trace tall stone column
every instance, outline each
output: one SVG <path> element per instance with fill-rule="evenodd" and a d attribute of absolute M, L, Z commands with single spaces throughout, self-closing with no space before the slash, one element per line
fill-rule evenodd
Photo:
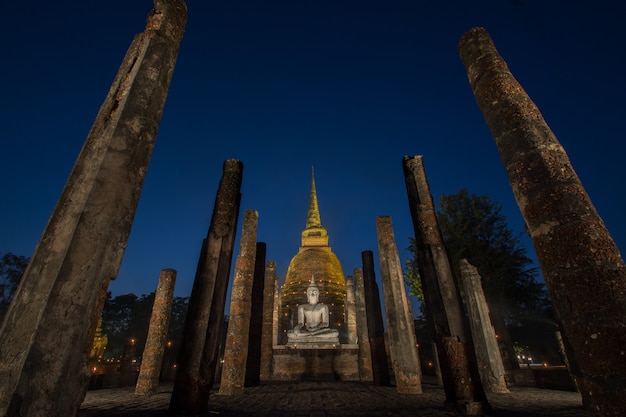
<path fill-rule="evenodd" d="M 484 28 L 473 28 L 462 36 L 459 43 L 459 52 L 477 103 L 494 138 L 507 172 L 512 189 L 532 240 L 555 311 L 562 325 L 569 361 L 585 404 L 605 416 L 625 415 L 626 410 L 626 362 L 624 354 L 626 343 L 626 315 L 623 310 L 626 303 L 626 267 L 619 251 L 576 174 L 565 151 L 545 121 L 539 110 L 513 76 Z"/>
<path fill-rule="evenodd" d="M 245 210 L 239 253 L 236 260 L 235 271 L 231 292 L 230 315 L 227 332 L 223 366 L 219 393 L 223 395 L 243 394 L 248 352 L 251 303 L 256 257 L 256 239 L 258 219 L 258 213 L 253 210 Z"/>
<path fill-rule="evenodd" d="M 465 258 L 459 262 L 461 285 L 465 296 L 473 342 L 479 371 L 482 383 L 486 392 L 503 393 L 509 393 L 505 379 L 505 370 L 500 353 L 495 331 L 490 319 L 489 308 L 483 290 L 480 276 L 476 267 L 470 264 Z"/>
<path fill-rule="evenodd" d="M 389 345 L 393 369 L 395 377 L 397 391 L 402 394 L 422 394 L 421 381 L 421 372 L 413 319 L 404 286 L 404 279 L 390 216 L 377 216 L 376 220 L 380 263 L 385 307 L 387 317 Z"/>
<path fill-rule="evenodd" d="M 447 402 L 459 408 L 467 415 L 481 415 L 483 411 L 481 401 L 486 405 L 486 397 L 481 387 L 477 367 L 471 365 L 472 355 L 471 337 L 465 331 L 464 314 L 459 293 L 438 224 L 433 201 L 424 168 L 422 156 L 409 157 L 405 156 L 402 162 L 410 210 L 413 221 L 418 264 L 428 315 L 433 324 L 435 341 L 437 348 Z"/>
<path fill-rule="evenodd" d="M 231 159 L 224 162 L 222 175 L 216 195 L 212 217 L 207 236 L 203 241 L 189 303 L 181 345 L 179 350 L 176 376 L 169 408 L 172 413 L 190 414 L 199 413 L 207 409 L 213 376 L 209 369 L 210 358 L 217 362 L 221 337 L 221 327 L 224 320 L 224 309 L 229 278 L 241 197 L 240 191 L 242 182 L 243 164 L 239 160 Z"/>
<path fill-rule="evenodd" d="M 353 272 L 354 276 L 355 290 L 355 298 L 357 334 L 359 349 L 359 370 L 360 380 L 364 382 L 373 382 L 372 358 L 371 349 L 367 324 L 367 313 L 365 297 L 364 280 L 362 268 L 355 268 Z"/>
<path fill-rule="evenodd" d="M 272 375 L 273 343 L 274 319 L 274 302 L 276 277 L 276 263 L 273 259 L 266 262 L 265 273 L 265 277 L 263 296 L 263 303 L 262 310 L 263 314 L 262 331 L 261 355 L 260 370 L 260 382 L 270 381 Z"/>
<path fill-rule="evenodd" d="M 176 274 L 175 269 L 163 269 L 161 272 L 158 285 L 156 290 L 151 317 L 141 363 L 140 371 L 135 389 L 135 394 L 154 394 L 158 392 L 159 379 L 163 357 L 166 345 L 172 309 Z"/>
<path fill-rule="evenodd" d="M 90 352 L 109 281 L 115 278 L 119 270 L 153 148 L 187 18 L 185 2 L 181 0 L 155 0 L 145 31 L 135 37 L 80 152 L 64 189 L 32 256 L 0 331 L 0 415 L 47 416 L 74 416 L 84 397 L 90 375 L 86 360 Z"/>
<path fill-rule="evenodd" d="M 357 329 L 356 308 L 355 299 L 354 282 L 352 276 L 347 276 L 346 279 L 346 315 L 346 323 L 348 330 L 348 344 L 356 344 L 358 340 L 357 333 Z"/>
<path fill-rule="evenodd" d="M 264 290 L 265 276 L 266 244 L 263 242 L 257 242 L 253 282 L 251 294 L 251 314 L 249 322 L 249 340 L 245 379 L 245 386 L 260 385 L 261 360 L 262 340 L 262 333 L 264 321 Z"/>
<path fill-rule="evenodd" d="M 372 368 L 374 384 L 384 386 L 390 385 L 389 364 L 385 341 L 384 327 L 381 302 L 380 301 L 380 292 L 376 282 L 373 252 L 370 250 L 362 251 L 362 257 L 363 277 L 366 309 L 367 313 L 367 326 L 372 355 Z"/>
<path fill-rule="evenodd" d="M 279 341 L 279 335 L 280 331 L 279 322 L 280 316 L 279 318 L 281 302 L 280 291 L 278 283 L 278 276 L 275 276 L 274 281 L 274 300 L 273 319 L 272 342 L 272 347 L 278 345 Z"/>

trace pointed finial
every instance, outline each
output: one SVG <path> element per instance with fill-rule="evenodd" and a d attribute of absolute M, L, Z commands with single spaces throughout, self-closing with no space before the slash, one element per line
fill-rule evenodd
<path fill-rule="evenodd" d="M 317 227 L 321 227 L 321 222 L 318 203 L 314 177 L 313 166 L 312 168 L 312 177 L 309 203 L 308 214 L 306 224 L 306 228 Z"/>

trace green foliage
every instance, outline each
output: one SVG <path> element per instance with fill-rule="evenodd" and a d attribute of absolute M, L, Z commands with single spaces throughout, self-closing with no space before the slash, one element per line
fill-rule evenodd
<path fill-rule="evenodd" d="M 509 229 L 505 218 L 501 213 L 502 207 L 487 196 L 478 196 L 463 189 L 456 194 L 441 196 L 437 209 L 438 222 L 453 268 L 458 271 L 458 260 L 465 258 L 478 269 L 481 276 L 486 297 L 491 307 L 496 308 L 508 321 L 521 319 L 525 315 L 545 312 L 549 304 L 543 284 L 537 282 L 538 271 L 526 254 L 526 250 L 520 243 L 521 234 L 516 235 Z"/>
<path fill-rule="evenodd" d="M 102 332 L 108 336 L 108 343 L 105 358 L 117 358 L 121 356 L 125 346 L 130 339 L 135 339 L 136 355 L 141 356 L 145 343 L 153 307 L 155 293 L 144 294 L 139 297 L 134 294 L 126 294 L 113 297 L 108 291 L 102 315 Z M 168 333 L 168 339 L 176 346 L 181 338 L 187 309 L 188 297 L 174 297 Z"/>
<path fill-rule="evenodd" d="M 0 257 L 0 321 L 3 319 L 18 286 L 22 276 L 30 259 L 23 256 L 19 256 L 9 252 Z"/>
<path fill-rule="evenodd" d="M 545 347 L 546 341 L 551 341 L 550 351 L 555 351 L 553 334 L 556 329 L 547 295 L 543 285 L 537 281 L 538 271 L 520 243 L 521 234 L 516 235 L 508 227 L 500 205 L 486 196 L 479 196 L 469 193 L 465 188 L 455 194 L 441 196 L 436 209 L 438 223 L 452 267 L 458 278 L 459 272 L 458 264 L 460 259 L 465 258 L 478 269 L 491 313 L 492 323 L 500 337 L 500 343 L 507 348 L 512 363 L 507 365 L 514 369 L 517 365 L 509 328 L 514 330 L 517 342 L 533 347 L 535 351 L 539 350 L 548 351 Z M 409 250 L 413 257 L 406 260 L 404 277 L 411 294 L 424 299 L 417 265 L 417 249 L 415 239 L 410 238 Z"/>
<path fill-rule="evenodd" d="M 407 258 L 405 261 L 405 266 L 403 274 L 405 283 L 409 289 L 409 295 L 417 297 L 423 304 L 424 299 L 424 295 L 421 283 L 421 278 L 417 262 L 417 252 L 415 239 L 410 237 L 409 240 L 410 244 L 408 248 L 407 248 L 413 256 L 412 258 Z"/>

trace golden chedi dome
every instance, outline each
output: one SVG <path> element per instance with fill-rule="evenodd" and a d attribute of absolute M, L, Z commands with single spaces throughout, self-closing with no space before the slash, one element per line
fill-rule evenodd
<path fill-rule="evenodd" d="M 321 222 L 314 178 L 312 174 L 312 180 L 306 227 L 302 234 L 302 243 L 297 254 L 292 258 L 287 271 L 285 283 L 281 289 L 281 327 L 283 335 L 297 323 L 297 309 L 299 305 L 307 302 L 306 291 L 313 277 L 320 291 L 319 302 L 328 305 L 330 317 L 330 327 L 339 330 L 340 341 L 345 342 L 347 335 L 347 329 L 345 325 L 345 307 L 346 289 L 345 278 L 340 261 L 328 245 L 328 234 Z"/>

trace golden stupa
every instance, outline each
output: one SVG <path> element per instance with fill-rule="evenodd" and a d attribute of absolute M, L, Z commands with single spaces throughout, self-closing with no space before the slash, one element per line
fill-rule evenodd
<path fill-rule="evenodd" d="M 319 302 L 328 305 L 330 318 L 330 327 L 339 330 L 340 342 L 347 343 L 347 329 L 345 323 L 345 309 L 346 289 L 345 278 L 340 261 L 328 245 L 329 240 L 327 230 L 322 226 L 313 171 L 306 227 L 302 233 L 301 247 L 298 252 L 291 260 L 287 271 L 285 282 L 281 289 L 281 326 L 284 344 L 286 340 L 286 331 L 292 329 L 297 322 L 297 309 L 300 304 L 307 303 L 306 291 L 313 277 L 320 291 Z"/>

